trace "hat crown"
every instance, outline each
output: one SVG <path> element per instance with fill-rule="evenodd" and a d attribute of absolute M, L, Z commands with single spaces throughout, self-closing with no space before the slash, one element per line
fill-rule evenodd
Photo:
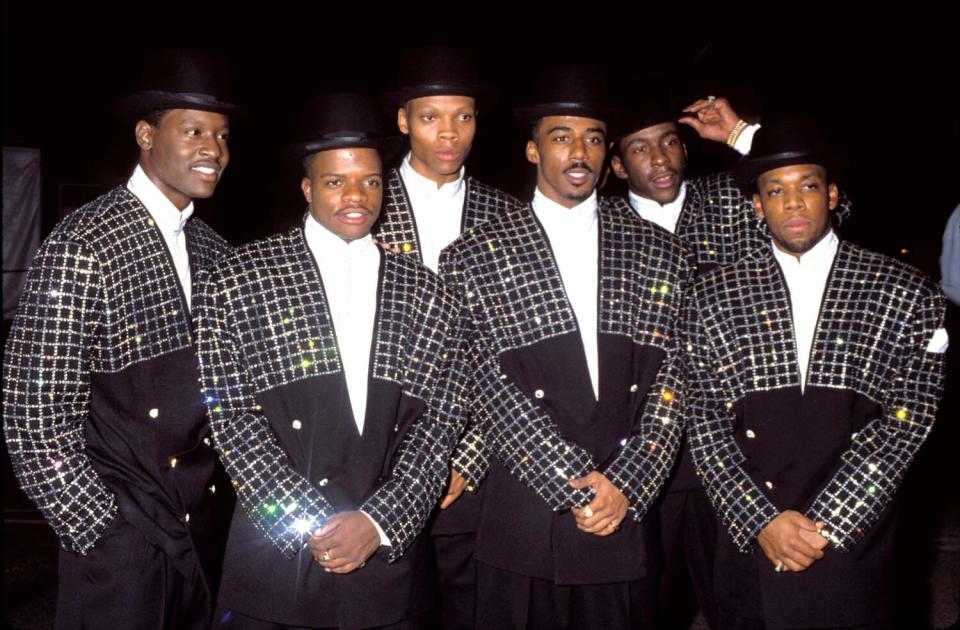
<path fill-rule="evenodd" d="M 756 159 L 787 154 L 816 154 L 828 149 L 828 144 L 820 129 L 809 119 L 795 116 L 773 120 L 763 124 L 753 137 L 750 154 L 750 158 Z"/>
<path fill-rule="evenodd" d="M 308 141 L 334 137 L 343 137 L 351 135 L 361 135 L 369 137 L 383 136 L 386 132 L 385 125 L 374 102 L 370 97 L 357 93 L 341 92 L 316 96 L 309 101 L 301 115 L 298 137 L 301 141 Z"/>
<path fill-rule="evenodd" d="M 206 52 L 192 49 L 176 49 L 160 52 L 145 63 L 139 86 L 140 92 L 164 92 L 178 94 L 205 95 L 216 101 L 229 101 L 230 98 L 226 67 L 221 60 Z"/>
<path fill-rule="evenodd" d="M 600 109 L 606 109 L 609 103 L 607 80 L 596 67 L 584 64 L 568 64 L 546 68 L 535 80 L 530 104 L 534 106 L 555 105 L 578 105 Z"/>
<path fill-rule="evenodd" d="M 477 68 L 471 55 L 465 50 L 448 46 L 430 46 L 413 49 L 402 55 L 398 76 L 399 89 L 412 89 L 431 86 L 474 87 L 481 84 Z"/>

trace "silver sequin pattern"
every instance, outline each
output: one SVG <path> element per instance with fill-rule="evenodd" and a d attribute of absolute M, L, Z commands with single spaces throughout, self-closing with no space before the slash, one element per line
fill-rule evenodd
<path fill-rule="evenodd" d="M 237 489 L 238 497 L 254 524 L 289 558 L 302 548 L 307 535 L 334 512 L 331 505 L 311 482 L 291 467 L 256 399 L 259 393 L 297 381 L 341 370 L 334 332 L 318 271 L 299 229 L 246 245 L 215 268 L 200 290 L 196 309 L 201 373 L 217 447 Z M 452 367 L 458 356 L 456 301 L 442 290 L 436 277 L 422 266 L 397 254 L 385 254 L 371 369 L 373 377 L 398 383 L 406 394 L 427 402 L 428 415 L 414 425 L 399 448 L 391 478 L 361 507 L 379 523 L 393 543 L 389 558 L 398 558 L 417 534 L 446 484 L 450 453 L 462 428 L 461 385 L 451 379 L 464 370 Z"/>
<path fill-rule="evenodd" d="M 807 386 L 850 390 L 882 405 L 884 417 L 874 419 L 855 436 L 838 469 L 813 502 L 808 517 L 827 522 L 825 530 L 839 550 L 850 550 L 872 525 L 893 496 L 908 465 L 932 426 L 943 385 L 944 355 L 925 351 L 935 329 L 943 327 L 944 301 L 938 289 L 919 272 L 899 262 L 842 241 L 828 282 L 813 344 Z M 779 511 L 743 468 L 744 456 L 733 438 L 733 405 L 749 393 L 800 387 L 788 293 L 769 245 L 737 263 L 699 279 L 685 319 L 689 380 L 688 400 L 694 458 L 712 501 L 736 544 L 746 551 L 761 530 Z"/>
<path fill-rule="evenodd" d="M 473 339 L 469 351 L 479 399 L 485 406 L 483 437 L 511 473 L 535 491 L 555 511 L 589 503 L 591 492 L 571 489 L 567 481 L 598 468 L 583 448 L 562 438 L 554 421 L 527 395 L 500 373 L 498 355 L 554 337 L 577 332 L 577 324 L 546 238 L 528 205 L 486 224 L 445 250 L 441 258 L 441 272 L 469 307 Z M 600 203 L 600 237 L 599 331 L 628 337 L 636 343 L 664 349 L 671 358 L 676 355 L 674 335 L 684 287 L 692 272 L 692 263 L 677 238 L 639 219 L 620 204 Z M 649 392 L 640 428 L 628 441 L 608 470 L 631 500 L 635 518 L 641 518 L 651 498 L 656 495 L 670 467 L 682 431 L 677 376 L 669 360 L 662 366 L 657 386 Z"/>
<path fill-rule="evenodd" d="M 143 204 L 126 187 L 118 187 L 69 215 L 58 224 L 40 248 L 34 260 L 4 354 L 4 429 L 11 461 L 21 486 L 56 532 L 65 550 L 86 554 L 117 513 L 113 497 L 94 470 L 85 451 L 84 430 L 90 403 L 92 373 L 117 373 L 128 367 L 191 346 L 192 341 L 189 316 L 181 299 L 177 277 L 161 235 Z M 229 249 L 228 244 L 200 220 L 192 217 L 185 227 L 192 269 L 198 273 Z"/>
<path fill-rule="evenodd" d="M 404 183 L 398 169 L 391 170 L 384 189 L 383 207 L 378 221 L 373 230 L 374 237 L 399 249 L 402 253 L 420 257 L 419 239 L 414 215 Z M 466 189 L 464 197 L 463 219 L 462 223 L 464 231 L 468 232 L 477 226 L 501 215 L 506 209 L 521 206 L 521 202 L 509 194 L 481 182 L 467 175 L 464 182 Z"/>

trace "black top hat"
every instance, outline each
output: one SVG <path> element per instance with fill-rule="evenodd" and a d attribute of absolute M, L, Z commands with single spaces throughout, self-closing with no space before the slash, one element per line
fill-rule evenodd
<path fill-rule="evenodd" d="M 472 56 L 466 50 L 445 46 L 430 46 L 413 49 L 403 54 L 400 63 L 397 89 L 386 94 L 385 98 L 389 106 L 398 107 L 413 99 L 426 96 L 443 95 L 468 96 L 478 100 L 490 98 L 491 92 L 490 87 L 482 82 Z"/>
<path fill-rule="evenodd" d="M 145 115 L 155 111 L 169 109 L 191 109 L 228 114 L 236 111 L 237 105 L 230 101 L 226 68 L 220 59 L 202 51 L 190 49 L 175 49 L 161 52 L 146 61 L 138 91 L 124 97 L 118 104 L 118 110 L 123 116 L 133 117 Z"/>
<path fill-rule="evenodd" d="M 606 80 L 597 68 L 587 65 L 576 64 L 548 67 L 535 81 L 531 98 L 525 106 L 517 107 L 514 111 L 516 117 L 523 123 L 531 123 L 545 116 L 578 116 L 607 121 L 611 113 Z"/>
<path fill-rule="evenodd" d="M 763 123 L 753 138 L 750 153 L 739 161 L 734 170 L 734 176 L 738 185 L 746 195 L 753 194 L 755 180 L 765 172 L 778 168 L 798 164 L 817 164 L 823 166 L 834 180 L 839 164 L 839 160 L 820 130 L 811 120 L 801 117 L 789 117 Z"/>
<path fill-rule="evenodd" d="M 301 116 L 300 129 L 295 142 L 287 146 L 284 157 L 292 163 L 299 163 L 307 156 L 324 150 L 361 147 L 378 149 L 384 161 L 388 160 L 402 144 L 401 137 L 388 135 L 383 119 L 373 99 L 365 95 L 354 93 L 334 93 L 315 97 L 307 104 Z"/>
<path fill-rule="evenodd" d="M 675 123 L 682 117 L 686 115 L 678 104 L 676 95 L 669 85 L 661 82 L 653 82 L 645 81 L 642 89 L 631 89 L 626 93 L 619 96 L 618 101 L 620 105 L 617 114 L 609 124 L 608 136 L 613 143 L 628 135 L 655 125 L 671 122 Z"/>

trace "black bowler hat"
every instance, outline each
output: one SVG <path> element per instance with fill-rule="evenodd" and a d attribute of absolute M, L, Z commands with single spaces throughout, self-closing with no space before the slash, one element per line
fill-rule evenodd
<path fill-rule="evenodd" d="M 388 135 L 381 113 L 373 99 L 359 93 L 334 93 L 314 97 L 307 105 L 302 112 L 297 140 L 286 148 L 284 157 L 292 163 L 300 163 L 306 156 L 322 151 L 345 148 L 374 148 L 380 152 L 382 160 L 387 161 L 402 144 L 402 139 L 395 135 Z"/>
<path fill-rule="evenodd" d="M 526 124 L 530 124 L 545 116 L 576 116 L 608 121 L 612 112 L 610 105 L 606 79 L 598 69 L 592 66 L 580 64 L 573 64 L 546 68 L 535 81 L 532 94 L 526 105 L 515 108 L 514 113 L 517 119 Z"/>
<path fill-rule="evenodd" d="M 174 49 L 161 52 L 147 60 L 142 75 L 138 91 L 128 95 L 119 102 L 118 109 L 121 115 L 132 117 L 142 116 L 156 111 L 170 109 L 191 109 L 229 114 L 237 110 L 237 105 L 231 102 L 228 84 L 226 67 L 220 59 L 208 53 L 192 49 Z"/>
<path fill-rule="evenodd" d="M 765 172 L 786 166 L 798 164 L 816 164 L 825 168 L 831 179 L 835 179 L 839 165 L 839 160 L 819 128 L 809 119 L 802 117 L 789 117 L 763 123 L 753 138 L 750 153 L 739 161 L 734 169 L 734 176 L 738 185 L 745 194 L 749 195 L 753 193 L 756 179 Z"/>
<path fill-rule="evenodd" d="M 466 50 L 445 46 L 429 46 L 409 50 L 401 56 L 397 85 L 397 89 L 384 95 L 389 107 L 398 107 L 415 98 L 438 95 L 467 96 L 472 97 L 476 100 L 487 99 L 491 96 L 491 88 L 481 81 L 477 67 L 471 55 Z"/>

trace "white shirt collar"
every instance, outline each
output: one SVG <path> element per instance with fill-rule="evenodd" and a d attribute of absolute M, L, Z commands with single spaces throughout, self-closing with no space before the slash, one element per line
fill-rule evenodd
<path fill-rule="evenodd" d="M 677 223 L 682 210 L 686 194 L 686 182 L 684 181 L 680 186 L 677 197 L 671 202 L 662 205 L 654 200 L 639 196 L 632 191 L 627 192 L 630 206 L 643 218 L 663 227 L 671 232 L 675 232 Z"/>
<path fill-rule="evenodd" d="M 438 187 L 434 181 L 422 175 L 415 170 L 410 163 L 412 153 L 408 152 L 400 166 L 400 173 L 408 192 L 410 196 L 427 197 L 452 198 L 459 194 L 463 186 L 465 174 L 465 168 L 461 166 L 457 178 Z"/>
<path fill-rule="evenodd" d="M 567 208 L 545 196 L 540 190 L 536 187 L 532 204 L 533 209 L 537 217 L 545 226 L 554 225 L 566 232 L 575 231 L 587 232 L 596 220 L 598 215 L 598 205 L 596 191 L 592 192 L 589 198 L 571 208 Z"/>
<path fill-rule="evenodd" d="M 350 242 L 345 241 L 317 221 L 308 211 L 304 223 L 305 238 L 319 264 L 343 262 L 367 254 L 369 249 L 375 245 L 370 234 Z"/>
<path fill-rule="evenodd" d="M 838 249 L 839 239 L 831 228 L 822 239 L 808 251 L 801 255 L 799 259 L 792 254 L 783 251 L 771 241 L 771 245 L 775 258 L 785 270 L 792 269 L 810 269 L 815 267 L 830 266 Z"/>
<path fill-rule="evenodd" d="M 143 204 L 162 232 L 178 234 L 182 231 L 185 224 L 194 211 L 194 205 L 192 201 L 183 211 L 179 210 L 150 179 L 138 163 L 126 186 Z"/>

